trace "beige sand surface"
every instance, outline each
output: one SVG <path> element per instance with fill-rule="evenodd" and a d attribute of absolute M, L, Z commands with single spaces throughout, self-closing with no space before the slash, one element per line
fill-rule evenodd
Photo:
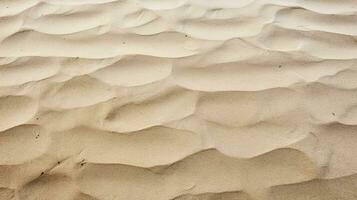
<path fill-rule="evenodd" d="M 357 200 L 357 28 L 357 0 L 0 0 L 0 200 Z"/>

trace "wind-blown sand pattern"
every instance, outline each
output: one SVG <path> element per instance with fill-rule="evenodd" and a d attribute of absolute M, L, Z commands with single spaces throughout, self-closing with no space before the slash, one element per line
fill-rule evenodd
<path fill-rule="evenodd" d="M 41 0 L 1 0 L 0 8 L 0 200 L 357 200 L 357 37 L 357 1 L 353 0 Z"/>

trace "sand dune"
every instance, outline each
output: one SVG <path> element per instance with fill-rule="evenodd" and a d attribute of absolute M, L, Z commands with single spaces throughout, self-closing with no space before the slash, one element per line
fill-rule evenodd
<path fill-rule="evenodd" d="M 0 8 L 0 200 L 353 200 L 357 199 L 357 85 L 356 0 L 346 0 L 163 0 L 1 0 Z"/>

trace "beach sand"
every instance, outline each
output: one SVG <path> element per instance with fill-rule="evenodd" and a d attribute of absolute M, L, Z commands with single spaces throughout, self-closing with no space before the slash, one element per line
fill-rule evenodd
<path fill-rule="evenodd" d="M 0 200 L 357 200 L 357 26 L 357 0 L 0 0 Z"/>

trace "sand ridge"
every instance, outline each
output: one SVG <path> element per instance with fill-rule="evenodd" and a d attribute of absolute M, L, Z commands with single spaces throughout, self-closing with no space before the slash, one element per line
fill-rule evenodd
<path fill-rule="evenodd" d="M 217 200 L 357 200 L 357 137 L 356 133 L 357 113 L 356 67 L 357 49 L 355 24 L 357 4 L 354 0 L 243 0 L 239 1 L 225 0 L 1 0 L 0 5 L 0 200 Z"/>

